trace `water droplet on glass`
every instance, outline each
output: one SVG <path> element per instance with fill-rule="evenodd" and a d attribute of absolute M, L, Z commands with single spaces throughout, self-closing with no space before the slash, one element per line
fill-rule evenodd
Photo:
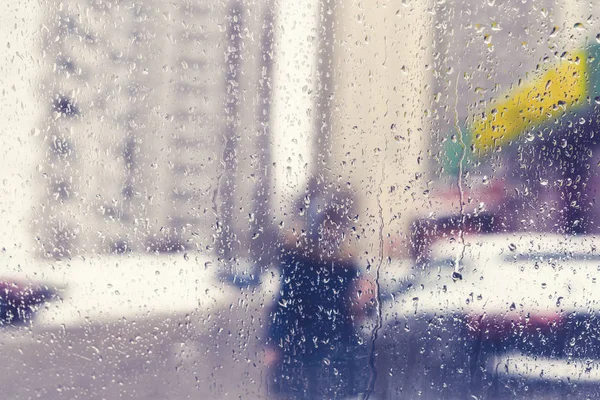
<path fill-rule="evenodd" d="M 531 142 L 535 139 L 535 134 L 534 136 L 533 132 L 528 132 L 526 135 L 526 141 Z"/>

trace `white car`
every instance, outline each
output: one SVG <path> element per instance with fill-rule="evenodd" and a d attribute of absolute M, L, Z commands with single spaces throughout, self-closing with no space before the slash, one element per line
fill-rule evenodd
<path fill-rule="evenodd" d="M 530 394 L 544 398 L 562 397 L 567 393 L 591 396 L 600 394 L 600 239 L 584 236 L 562 236 L 539 233 L 517 233 L 502 235 L 484 235 L 449 238 L 432 246 L 430 262 L 413 269 L 411 275 L 386 296 L 383 305 L 384 324 L 378 345 L 379 391 L 386 398 L 421 396 L 434 399 L 526 397 Z"/>

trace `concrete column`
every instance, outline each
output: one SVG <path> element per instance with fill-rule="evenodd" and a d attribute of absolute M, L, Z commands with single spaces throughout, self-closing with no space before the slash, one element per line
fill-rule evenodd
<path fill-rule="evenodd" d="M 430 104 L 430 77 L 429 64 L 433 46 L 433 17 L 429 2 L 408 1 L 404 2 L 381 1 L 373 3 L 352 1 L 336 7 L 337 28 L 335 34 L 335 104 L 333 110 L 334 140 L 331 166 L 337 185 L 353 189 L 361 204 L 358 224 L 359 248 L 364 248 L 367 260 L 378 256 L 383 245 L 385 253 L 391 252 L 391 240 L 395 238 L 396 253 L 407 246 L 407 231 L 412 218 L 424 210 L 427 202 L 424 193 L 426 186 L 427 151 L 431 135 L 428 116 Z"/>
<path fill-rule="evenodd" d="M 272 146 L 274 175 L 273 180 L 272 203 L 277 224 L 290 222 L 289 214 L 293 203 L 301 188 L 307 182 L 311 169 L 313 144 L 315 80 L 317 53 L 317 32 L 319 7 L 318 0 L 302 0 L 294 2 L 281 2 L 276 11 L 275 62 L 273 68 L 273 108 L 271 121 L 273 128 L 273 141 Z"/>

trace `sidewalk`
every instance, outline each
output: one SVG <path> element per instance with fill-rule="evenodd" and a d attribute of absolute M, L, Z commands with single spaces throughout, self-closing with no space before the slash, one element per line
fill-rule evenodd
<path fill-rule="evenodd" d="M 207 259 L 184 259 L 183 254 L 153 257 L 106 257 L 66 262 L 40 263 L 21 263 L 2 277 L 50 282 L 60 287 L 62 300 L 53 302 L 43 309 L 30 327 L 9 328 L 0 331 L 0 385 L 6 398 L 19 399 L 37 398 L 60 399 L 84 398 L 89 399 L 172 399 L 203 398 L 212 399 L 265 398 L 264 371 L 262 364 L 262 339 L 266 315 L 279 277 L 266 275 L 261 286 L 240 289 L 221 282 L 217 277 L 215 264 Z"/>

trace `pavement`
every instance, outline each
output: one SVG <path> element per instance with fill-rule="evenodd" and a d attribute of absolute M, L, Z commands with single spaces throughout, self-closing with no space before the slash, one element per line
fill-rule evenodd
<path fill-rule="evenodd" d="M 265 318 L 278 282 L 278 276 L 266 274 L 260 286 L 240 288 L 226 283 L 215 273 L 214 260 L 177 255 L 149 256 L 94 257 L 56 262 L 5 260 L 3 278 L 49 283 L 58 290 L 60 298 L 44 306 L 29 325 L 0 330 L 0 385 L 4 398 L 17 399 L 213 399 L 267 399 L 267 389 L 263 382 L 262 347 Z"/>

